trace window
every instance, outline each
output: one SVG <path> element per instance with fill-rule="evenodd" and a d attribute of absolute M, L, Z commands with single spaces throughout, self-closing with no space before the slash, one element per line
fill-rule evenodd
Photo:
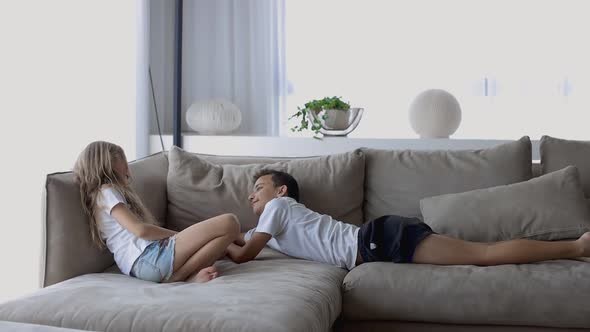
<path fill-rule="evenodd" d="M 587 129 L 582 120 L 590 109 L 590 50 L 586 45 L 590 23 L 585 17 L 584 1 L 539 1 L 529 0 L 509 1 L 437 0 L 403 1 L 379 0 L 366 1 L 326 0 L 321 1 L 299 0 L 286 3 L 286 25 L 287 73 L 291 88 L 287 103 L 287 113 L 291 115 L 308 100 L 340 95 L 353 106 L 366 108 L 363 118 L 351 137 L 382 138 L 417 138 L 409 123 L 408 108 L 414 97 L 426 89 L 437 88 L 447 90 L 457 98 L 462 108 L 462 123 L 452 138 L 493 139 L 510 139 L 528 135 L 535 139 L 547 134 L 575 139 L 587 139 Z M 289 127 L 297 123 L 291 119 Z M 300 135 L 288 131 L 291 136 Z"/>

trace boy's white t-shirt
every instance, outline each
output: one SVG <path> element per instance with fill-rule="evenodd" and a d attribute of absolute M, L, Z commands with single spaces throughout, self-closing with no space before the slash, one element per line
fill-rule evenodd
<path fill-rule="evenodd" d="M 358 235 L 359 227 L 354 225 L 335 220 L 331 216 L 318 213 L 309 209 L 291 197 L 281 197 L 273 199 L 267 203 L 260 217 L 256 228 L 249 230 L 245 235 L 245 239 L 249 240 L 254 232 L 268 233 L 272 236 L 267 245 L 272 248 L 294 257 L 321 262 L 349 269 L 355 268 L 358 246 Z"/>
<path fill-rule="evenodd" d="M 95 216 L 100 230 L 101 236 L 105 241 L 108 248 L 113 253 L 115 262 L 123 274 L 129 275 L 131 269 L 133 264 L 147 246 L 155 241 L 145 240 L 137 237 L 119 224 L 111 215 L 111 210 L 119 203 L 127 204 L 126 200 L 120 192 L 113 187 L 107 185 L 103 185 L 99 193 L 97 203 L 98 209 Z"/>

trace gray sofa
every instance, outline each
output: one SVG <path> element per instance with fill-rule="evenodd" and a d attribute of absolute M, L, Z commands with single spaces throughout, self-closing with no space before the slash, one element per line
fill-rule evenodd
<path fill-rule="evenodd" d="M 590 329 L 590 263 L 585 260 L 559 260 L 523 265 L 504 265 L 492 267 L 372 263 L 363 264 L 349 271 L 319 263 L 295 259 L 267 248 L 253 261 L 239 265 L 225 259 L 216 262 L 222 276 L 206 284 L 179 283 L 156 284 L 121 275 L 110 253 L 93 248 L 72 173 L 48 174 L 46 185 L 46 228 L 44 288 L 21 298 L 0 304 L 0 320 L 94 331 L 391 331 L 559 331 L 569 329 Z M 251 189 L 249 175 L 264 165 L 283 168 L 293 173 L 302 187 L 303 204 L 320 211 L 336 215 L 346 222 L 359 223 L 383 214 L 420 215 L 420 200 L 432 196 L 516 183 L 550 171 L 547 164 L 532 164 L 530 140 L 523 139 L 485 150 L 463 151 L 396 151 L 364 149 L 336 156 L 302 158 L 230 157 L 190 154 L 182 163 L 174 153 L 153 155 L 130 163 L 134 187 L 156 217 L 166 221 L 166 227 L 179 230 L 187 226 L 186 215 L 196 215 L 195 221 L 220 211 L 237 213 L 246 231 L 256 219 L 243 207 L 242 194 Z M 199 204 L 187 204 L 186 193 L 199 196 Z M 196 170 L 188 175 L 176 173 L 187 168 Z M 580 171 L 584 182 L 590 169 Z M 549 167 L 560 168 L 561 164 L 554 162 Z"/>

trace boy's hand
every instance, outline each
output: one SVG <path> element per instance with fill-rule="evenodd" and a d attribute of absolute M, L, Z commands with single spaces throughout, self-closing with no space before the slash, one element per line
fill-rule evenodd
<path fill-rule="evenodd" d="M 254 232 L 252 236 L 249 241 L 245 242 L 243 246 L 236 245 L 235 243 L 230 244 L 227 249 L 229 258 L 233 261 L 239 264 L 247 262 L 254 259 L 260 252 L 264 247 L 268 241 L 272 238 L 270 234 L 258 232 Z"/>

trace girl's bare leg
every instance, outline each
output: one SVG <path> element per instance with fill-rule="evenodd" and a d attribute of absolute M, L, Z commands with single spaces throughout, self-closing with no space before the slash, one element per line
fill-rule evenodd
<path fill-rule="evenodd" d="M 188 282 L 198 282 L 200 283 L 209 281 L 217 277 L 218 276 L 218 272 L 215 266 L 209 266 L 198 271 L 189 276 L 185 281 Z"/>
<path fill-rule="evenodd" d="M 174 262 L 174 273 L 167 282 L 183 281 L 192 275 L 207 267 L 211 266 L 224 252 L 229 244 L 233 242 L 238 237 L 240 227 L 236 216 L 232 214 L 224 214 L 195 224 L 176 234 L 176 240 Z"/>
<path fill-rule="evenodd" d="M 562 259 L 590 256 L 590 232 L 586 232 L 579 239 L 568 241 L 541 241 L 521 239 L 489 243 L 482 243 L 465 241 L 436 234 L 431 235 L 419 243 L 415 251 L 413 259 L 413 263 L 422 263 L 444 265 L 479 265 L 484 266 L 504 264 L 516 264 L 529 263 L 547 260 Z"/>

